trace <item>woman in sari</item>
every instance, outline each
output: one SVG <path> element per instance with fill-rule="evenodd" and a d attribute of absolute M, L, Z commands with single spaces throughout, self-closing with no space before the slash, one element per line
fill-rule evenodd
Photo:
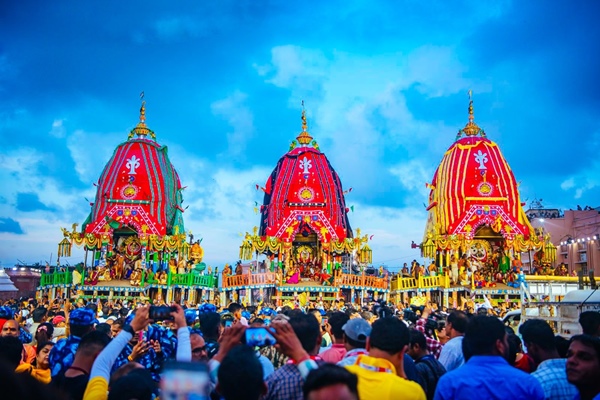
<path fill-rule="evenodd" d="M 46 343 L 38 343 L 36 357 L 32 364 L 26 363 L 21 363 L 14 372 L 21 373 L 27 373 L 40 382 L 45 384 L 49 384 L 51 380 L 51 372 L 48 357 L 51 350 L 54 345 L 51 341 Z"/>

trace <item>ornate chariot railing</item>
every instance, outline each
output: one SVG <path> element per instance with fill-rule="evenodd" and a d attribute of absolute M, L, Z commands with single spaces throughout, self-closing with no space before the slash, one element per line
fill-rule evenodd
<path fill-rule="evenodd" d="M 239 287 L 249 286 L 270 285 L 276 285 L 280 284 L 277 280 L 277 274 L 273 272 L 268 272 L 264 273 L 248 273 L 239 275 L 223 276 L 222 283 L 222 288 Z"/>
<path fill-rule="evenodd" d="M 58 285 L 62 285 L 66 286 L 72 283 L 72 273 L 67 271 L 63 272 L 55 271 L 51 273 L 41 273 L 40 286 Z"/>

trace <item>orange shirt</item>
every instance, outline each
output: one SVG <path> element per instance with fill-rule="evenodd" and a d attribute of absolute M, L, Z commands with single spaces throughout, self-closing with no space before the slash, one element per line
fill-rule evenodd
<path fill-rule="evenodd" d="M 32 346 L 27 345 L 23 345 L 23 353 L 22 362 L 25 363 L 32 364 L 36 357 L 36 349 Z"/>

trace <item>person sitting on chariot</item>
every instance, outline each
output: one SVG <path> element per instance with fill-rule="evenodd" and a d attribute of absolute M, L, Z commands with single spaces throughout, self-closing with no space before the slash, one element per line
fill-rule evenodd
<path fill-rule="evenodd" d="M 323 268 L 321 273 L 320 276 L 321 284 L 325 286 L 331 286 L 332 284 L 332 275 L 328 273 L 327 269 L 325 268 Z"/>
<path fill-rule="evenodd" d="M 479 272 L 475 271 L 473 274 L 473 280 L 475 287 L 480 288 L 485 287 L 485 282 L 480 275 Z"/>
<path fill-rule="evenodd" d="M 492 288 L 497 286 L 496 283 L 492 277 L 491 273 L 488 272 L 485 277 L 486 285 L 486 287 Z"/>
<path fill-rule="evenodd" d="M 130 282 L 131 286 L 139 286 L 141 281 L 141 268 L 137 267 L 136 267 L 134 271 L 132 273 L 130 277 Z"/>
<path fill-rule="evenodd" d="M 82 284 L 82 280 L 83 266 L 81 265 L 77 265 L 72 274 L 72 281 L 74 285 L 80 285 Z"/>
<path fill-rule="evenodd" d="M 495 279 L 497 283 L 504 283 L 504 273 L 503 275 L 502 271 L 498 271 L 495 275 Z"/>
<path fill-rule="evenodd" d="M 278 265 L 275 269 L 275 283 L 279 285 L 281 285 L 282 281 L 282 271 L 280 267 Z"/>
<path fill-rule="evenodd" d="M 188 266 L 186 261 L 182 258 L 177 262 L 176 258 L 171 258 L 169 262 L 169 267 L 172 271 L 173 267 L 176 267 L 177 273 L 180 274 L 185 274 L 187 271 Z"/>
<path fill-rule="evenodd" d="M 168 267 L 169 270 L 172 275 L 177 274 L 177 264 L 173 262 L 174 263 L 169 262 Z"/>
<path fill-rule="evenodd" d="M 167 273 L 164 271 L 158 271 L 156 275 L 155 274 L 155 279 L 159 285 L 166 285 L 167 283 Z"/>
<path fill-rule="evenodd" d="M 157 278 L 157 273 L 156 275 L 150 267 L 146 272 L 146 277 L 145 281 L 149 284 L 155 284 L 158 282 L 156 276 Z"/>
<path fill-rule="evenodd" d="M 512 270 L 508 273 L 506 280 L 506 284 L 511 287 L 518 287 L 518 283 L 517 285 L 516 280 L 515 274 Z"/>
<path fill-rule="evenodd" d="M 296 268 L 291 269 L 293 268 L 288 269 L 289 272 L 286 278 L 286 283 L 292 284 L 296 284 L 299 282 L 300 274 L 298 267 L 294 267 Z"/>
<path fill-rule="evenodd" d="M 123 279 L 128 280 L 130 277 L 133 271 L 131 265 L 127 264 L 125 267 L 125 269 L 123 275 Z"/>
<path fill-rule="evenodd" d="M 87 285 L 97 285 L 98 283 L 98 271 L 94 268 L 89 268 L 84 282 L 86 286 Z"/>
<path fill-rule="evenodd" d="M 109 281 L 111 280 L 110 271 L 106 266 L 103 266 L 98 268 L 98 281 L 104 282 Z"/>
<path fill-rule="evenodd" d="M 470 285 L 470 282 L 469 277 L 466 271 L 463 266 L 463 268 L 461 268 L 461 273 L 460 271 L 459 277 L 460 285 L 467 286 L 465 285 Z"/>

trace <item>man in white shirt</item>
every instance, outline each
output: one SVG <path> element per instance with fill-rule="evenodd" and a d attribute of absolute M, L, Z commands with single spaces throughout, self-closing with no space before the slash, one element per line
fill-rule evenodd
<path fill-rule="evenodd" d="M 445 367 L 446 371 L 454 370 L 464 364 L 464 358 L 462 350 L 462 343 L 468 322 L 468 317 L 463 311 L 454 311 L 448 316 L 445 328 L 446 334 L 450 339 L 442 348 L 438 361 Z"/>

